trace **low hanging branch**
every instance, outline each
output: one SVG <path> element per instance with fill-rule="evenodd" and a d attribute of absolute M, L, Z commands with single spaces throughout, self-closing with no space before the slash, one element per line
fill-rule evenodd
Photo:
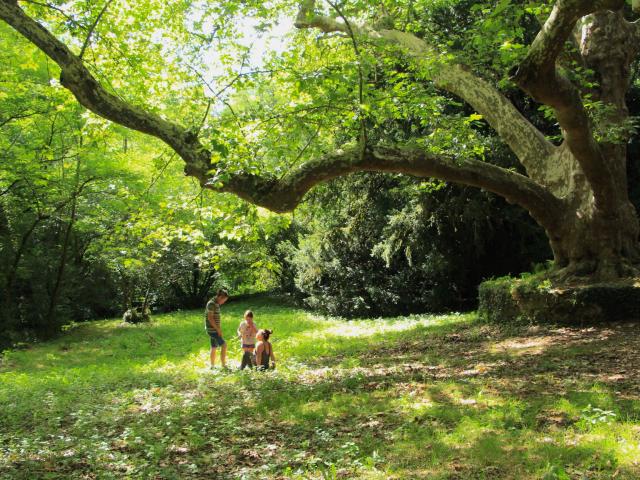
<path fill-rule="evenodd" d="M 100 84 L 82 62 L 81 58 L 71 52 L 69 48 L 61 42 L 40 24 L 25 14 L 15 0 L 0 0 L 0 17 L 56 62 L 61 69 L 61 84 L 71 91 L 81 104 L 96 114 L 121 125 L 159 138 L 170 146 L 182 157 L 186 164 L 185 173 L 195 176 L 204 182 L 211 167 L 210 154 L 198 140 L 196 135 L 177 124 L 164 119 L 157 115 L 144 109 L 124 101 L 108 91 Z"/>
<path fill-rule="evenodd" d="M 541 225 L 550 230 L 557 228 L 562 219 L 561 214 L 565 204 L 546 189 L 529 178 L 514 172 L 480 161 L 467 159 L 463 160 L 427 152 L 421 149 L 374 146 L 363 153 L 356 147 L 335 152 L 301 165 L 280 179 L 247 174 L 233 175 L 219 190 L 233 193 L 253 203 L 277 212 L 292 211 L 312 187 L 320 183 L 349 173 L 371 171 L 401 173 L 423 178 L 433 177 L 478 187 L 496 193 L 511 202 L 524 206 Z"/>

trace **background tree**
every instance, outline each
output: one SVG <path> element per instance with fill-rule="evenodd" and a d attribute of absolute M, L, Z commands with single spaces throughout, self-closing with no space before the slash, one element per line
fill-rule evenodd
<path fill-rule="evenodd" d="M 216 285 L 233 285 L 236 292 L 252 291 L 272 281 L 275 274 L 268 262 L 256 263 L 264 248 L 260 243 L 261 234 L 286 223 L 288 218 L 262 212 L 233 197 L 205 198 L 199 185 L 193 179 L 181 177 L 178 157 L 154 138 L 133 132 L 89 114 L 54 77 L 53 64 L 39 50 L 3 23 L 0 27 L 0 157 L 0 345 L 0 349 L 20 341 L 50 336 L 70 322 L 119 315 L 134 302 L 148 300 L 155 309 L 191 308 L 202 303 Z M 254 265 L 251 278 L 231 265 L 229 259 Z"/>

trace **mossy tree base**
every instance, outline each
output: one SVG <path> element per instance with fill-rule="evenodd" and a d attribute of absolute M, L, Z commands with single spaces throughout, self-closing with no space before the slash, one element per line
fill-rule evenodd
<path fill-rule="evenodd" d="M 555 286 L 541 275 L 520 278 L 505 277 L 484 282 L 479 289 L 479 312 L 482 318 L 490 322 L 501 323 L 527 322 L 577 324 L 632 320 L 640 318 L 640 279 L 611 283 L 600 283 L 571 286 Z"/>

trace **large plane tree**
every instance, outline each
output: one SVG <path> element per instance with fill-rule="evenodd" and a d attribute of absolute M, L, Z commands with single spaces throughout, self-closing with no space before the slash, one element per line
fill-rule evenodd
<path fill-rule="evenodd" d="M 100 54 L 108 55 L 119 35 L 111 31 L 125 8 L 116 0 L 93 5 L 88 1 L 72 15 L 63 13 L 73 2 L 48 4 L 0 0 L 0 17 L 60 66 L 60 82 L 90 111 L 115 123 L 160 138 L 184 160 L 186 174 L 197 178 L 203 187 L 232 194 L 279 213 L 293 210 L 316 184 L 357 171 L 392 172 L 462 183 L 491 191 L 526 209 L 547 234 L 554 256 L 553 278 L 558 281 L 587 282 L 636 277 L 640 264 L 639 221 L 627 193 L 627 143 L 636 130 L 625 101 L 640 47 L 639 3 L 620 0 L 558 0 L 554 2 L 465 2 L 399 1 L 326 3 L 309 0 L 268 4 L 275 14 L 258 2 L 242 2 L 243 7 L 272 20 L 289 13 L 298 32 L 279 58 L 279 71 L 240 73 L 212 97 L 227 106 L 210 108 L 212 100 L 208 100 L 203 120 L 188 121 L 144 103 L 144 95 L 127 96 L 117 70 L 101 71 Z M 460 147 L 466 142 L 473 144 L 473 126 L 485 121 L 521 162 L 523 174 L 485 162 L 486 149 Z M 232 3 L 218 2 L 175 2 L 191 31 L 202 25 L 204 15 L 217 28 L 210 37 L 235 34 L 214 15 L 231 19 Z M 476 113 L 454 125 L 444 142 L 435 116 L 442 115 L 441 104 L 461 99 Z M 293 125 L 278 110 L 278 78 L 297 88 L 296 99 L 307 98 L 305 108 L 294 108 Z M 447 33 L 425 27 L 436 4 L 450 4 L 452 13 L 467 9 L 459 26 L 452 17 Z M 281 121 L 266 131 L 272 136 L 252 137 L 246 130 L 276 119 Z M 404 126 L 411 135 L 381 134 L 388 119 Z M 558 130 L 542 132 L 530 112 L 543 113 Z M 146 13 L 137 13 L 135 4 L 129 14 L 152 18 L 153 2 L 142 2 Z M 200 72 L 190 83 L 207 82 Z M 333 59 L 322 68 L 322 52 Z M 144 19 L 133 23 L 132 28 L 145 28 Z M 270 154 L 255 153 L 261 148 L 268 148 Z M 183 41 L 205 36 L 194 33 Z M 144 54 L 119 51 L 122 56 Z M 510 99 L 520 98 L 518 109 Z M 309 67 L 312 56 L 317 67 Z"/>

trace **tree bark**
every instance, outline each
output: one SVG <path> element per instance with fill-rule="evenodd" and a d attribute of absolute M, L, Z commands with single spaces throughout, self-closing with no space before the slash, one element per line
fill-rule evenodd
<path fill-rule="evenodd" d="M 640 231 L 637 214 L 628 197 L 626 167 L 629 132 L 625 130 L 630 116 L 624 99 L 630 85 L 631 65 L 640 50 L 640 43 L 636 39 L 637 26 L 625 21 L 621 11 L 597 11 L 586 18 L 583 26 L 581 50 L 586 66 L 596 72 L 598 86 L 591 92 L 594 100 L 601 101 L 605 110 L 594 127 L 601 132 L 611 132 L 596 143 L 602 165 L 596 167 L 601 173 L 587 179 L 595 192 L 608 192 L 606 202 L 590 197 L 582 198 L 574 220 L 574 227 L 566 234 L 563 249 L 568 252 L 570 268 L 579 272 L 594 273 L 595 277 L 611 278 L 635 275 L 640 257 L 638 238 Z M 577 153 L 578 162 L 583 163 Z"/>
<path fill-rule="evenodd" d="M 303 164 L 280 179 L 248 174 L 233 175 L 220 187 L 213 185 L 214 189 L 233 193 L 253 203 L 277 212 L 291 211 L 301 202 L 306 192 L 319 183 L 350 173 L 368 171 L 402 173 L 423 178 L 434 177 L 478 187 L 498 194 L 511 202 L 523 206 L 546 230 L 557 230 L 561 217 L 558 213 L 564 210 L 564 203 L 545 188 L 523 175 L 480 161 L 468 159 L 458 159 L 430 153 L 420 149 L 377 146 L 362 152 L 359 147 L 352 147 Z"/>

